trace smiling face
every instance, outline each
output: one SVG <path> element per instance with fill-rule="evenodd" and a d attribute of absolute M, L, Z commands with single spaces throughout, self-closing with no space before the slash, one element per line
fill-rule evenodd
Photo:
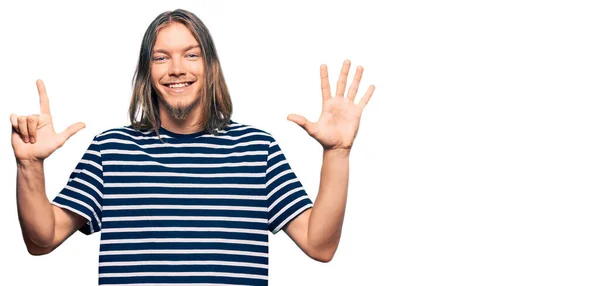
<path fill-rule="evenodd" d="M 178 22 L 171 22 L 162 28 L 158 33 L 156 41 L 152 52 L 151 73 L 152 84 L 158 95 L 159 110 L 161 114 L 166 110 L 173 119 L 183 120 L 187 118 L 190 113 L 195 113 L 200 111 L 198 105 L 200 104 L 204 79 L 204 64 L 201 51 L 198 42 L 190 31 L 185 25 Z"/>

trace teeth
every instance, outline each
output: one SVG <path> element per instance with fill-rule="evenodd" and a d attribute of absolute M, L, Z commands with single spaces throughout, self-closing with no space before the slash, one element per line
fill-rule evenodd
<path fill-rule="evenodd" d="M 175 84 L 171 84 L 170 83 L 169 88 L 175 89 L 180 88 L 184 88 L 188 86 L 190 84 L 186 83 L 179 83 Z"/>

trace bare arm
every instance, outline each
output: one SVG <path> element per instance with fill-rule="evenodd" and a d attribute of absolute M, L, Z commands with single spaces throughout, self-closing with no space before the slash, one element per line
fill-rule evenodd
<path fill-rule="evenodd" d="M 25 243 L 30 254 L 35 255 L 47 254 L 53 250 L 63 242 L 78 229 L 82 227 L 86 221 L 83 217 L 50 204 L 45 191 L 44 175 L 42 162 L 21 162 L 17 164 L 17 203 L 19 219 Z"/>
<path fill-rule="evenodd" d="M 335 97 L 331 96 L 327 70 L 326 66 L 321 66 L 321 84 L 323 100 L 323 109 L 318 122 L 314 123 L 299 115 L 291 115 L 287 118 L 303 128 L 322 145 L 324 149 L 319 191 L 313 208 L 306 211 L 297 217 L 285 226 L 284 230 L 305 253 L 315 260 L 327 262 L 333 258 L 340 241 L 347 198 L 349 173 L 349 154 L 357 133 L 362 112 L 374 91 L 374 86 L 370 86 L 365 95 L 358 104 L 354 103 L 363 69 L 358 67 L 353 81 L 345 98 L 346 81 L 350 67 L 350 61 L 345 61 L 337 85 Z"/>
<path fill-rule="evenodd" d="M 349 153 L 341 151 L 330 150 L 323 153 L 323 161 L 321 171 L 321 178 L 319 192 L 313 208 L 306 211 L 284 227 L 284 230 L 306 254 L 317 261 L 326 262 L 330 261 L 333 257 L 338 247 L 341 235 L 347 197 L 348 185 L 349 163 Z"/>
<path fill-rule="evenodd" d="M 61 133 L 55 133 L 50 113 L 48 99 L 43 82 L 39 80 L 37 84 L 40 100 L 40 114 L 24 116 L 11 115 L 12 132 L 11 140 L 17 164 L 17 202 L 18 214 L 24 240 L 29 252 L 36 255 L 48 253 L 58 246 L 85 223 L 85 219 L 75 214 L 52 205 L 49 201 L 45 189 L 45 181 L 43 165 L 43 160 L 64 144 L 67 139 L 86 126 L 82 123 L 75 123 Z"/>

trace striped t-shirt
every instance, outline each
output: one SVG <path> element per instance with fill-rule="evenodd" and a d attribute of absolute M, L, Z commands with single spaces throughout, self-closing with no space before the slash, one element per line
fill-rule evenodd
<path fill-rule="evenodd" d="M 161 142 L 154 131 L 136 131 L 129 126 L 108 130 L 96 136 L 71 175 L 67 184 L 51 203 L 80 215 L 89 221 L 80 231 L 87 234 L 101 232 L 99 260 L 99 285 L 268 285 L 268 232 L 276 233 L 296 216 L 312 206 L 312 202 L 290 166 L 277 143 L 269 133 L 254 127 L 231 121 L 229 125 L 214 135 L 204 132 L 192 134 L 176 134 L 160 127 Z"/>

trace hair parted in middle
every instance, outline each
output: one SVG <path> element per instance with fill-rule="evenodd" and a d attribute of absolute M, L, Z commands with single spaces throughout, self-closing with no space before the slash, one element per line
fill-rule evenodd
<path fill-rule="evenodd" d="M 133 79 L 133 92 L 128 113 L 130 122 L 133 128 L 139 131 L 153 129 L 158 136 L 161 124 L 158 107 L 158 95 L 152 84 L 151 77 L 151 66 L 153 50 L 159 31 L 173 22 L 181 23 L 187 27 L 199 44 L 203 60 L 205 75 L 203 79 L 202 94 L 200 99 L 203 117 L 200 122 L 207 133 L 216 134 L 218 129 L 225 128 L 230 121 L 232 113 L 232 104 L 229 92 L 223 74 L 213 40 L 208 29 L 196 15 L 185 10 L 177 9 L 178 10 L 164 12 L 155 18 L 146 30 L 143 38 L 136 70 Z"/>

